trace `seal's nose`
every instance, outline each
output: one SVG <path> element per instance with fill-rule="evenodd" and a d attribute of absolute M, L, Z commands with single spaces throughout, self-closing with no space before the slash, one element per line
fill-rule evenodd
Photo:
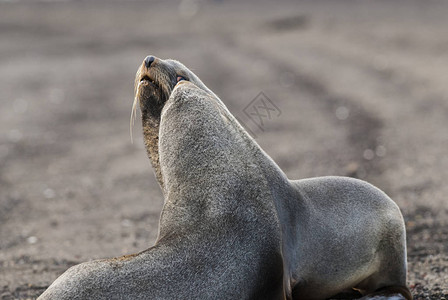
<path fill-rule="evenodd" d="M 148 56 L 145 58 L 145 62 L 144 60 L 146 68 L 150 68 L 151 64 L 154 62 L 155 58 L 154 56 Z"/>

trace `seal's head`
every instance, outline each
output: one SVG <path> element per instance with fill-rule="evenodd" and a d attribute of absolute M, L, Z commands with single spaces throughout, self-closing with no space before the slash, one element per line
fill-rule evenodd
<path fill-rule="evenodd" d="M 135 97 L 133 109 L 134 114 L 138 102 L 143 115 L 147 115 L 148 117 L 159 118 L 162 109 L 164 105 L 169 98 L 176 85 L 184 81 L 189 81 L 193 83 L 198 87 L 210 93 L 211 92 L 201 81 L 197 76 L 181 63 L 175 60 L 169 59 L 164 60 L 153 56 L 147 56 L 139 68 L 135 78 Z"/>

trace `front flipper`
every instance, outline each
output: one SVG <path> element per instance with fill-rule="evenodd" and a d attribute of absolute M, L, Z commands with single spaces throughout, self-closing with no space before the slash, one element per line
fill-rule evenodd
<path fill-rule="evenodd" d="M 380 289 L 373 293 L 367 295 L 359 299 L 362 300 L 412 300 L 413 298 L 412 294 L 411 293 L 407 287 L 399 286 L 392 286 L 388 287 L 385 287 Z"/>
<path fill-rule="evenodd" d="M 354 289 L 348 289 L 341 292 L 336 295 L 329 298 L 329 299 L 333 300 L 342 299 L 347 300 L 354 299 L 358 299 L 363 296 L 362 295 L 360 292 Z"/>

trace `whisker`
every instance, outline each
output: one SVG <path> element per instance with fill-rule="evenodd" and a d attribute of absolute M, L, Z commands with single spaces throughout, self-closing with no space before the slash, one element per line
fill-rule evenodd
<path fill-rule="evenodd" d="M 133 129 L 135 122 L 136 116 L 137 104 L 139 104 L 139 99 L 137 95 L 136 95 L 134 99 L 134 100 L 131 111 L 130 124 L 130 134 L 131 142 L 133 145 Z M 141 83 L 139 83 L 137 89 L 136 89 L 137 91 Z"/>

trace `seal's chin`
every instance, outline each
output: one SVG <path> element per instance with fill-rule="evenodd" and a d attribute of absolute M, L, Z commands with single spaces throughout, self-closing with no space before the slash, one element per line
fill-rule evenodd
<path fill-rule="evenodd" d="M 153 76 L 148 72 L 142 73 L 138 79 L 137 84 L 135 92 L 139 102 L 142 109 L 146 106 L 155 106 L 155 108 L 160 108 L 160 105 L 164 104 L 170 95 L 172 90 L 172 86 L 171 82 L 166 82 L 168 78 L 164 76 L 157 76 L 156 74 L 152 74 Z M 153 110 L 151 107 L 150 109 L 152 112 Z"/>
<path fill-rule="evenodd" d="M 152 79 L 148 75 L 144 75 L 136 82 L 134 102 L 132 106 L 130 122 L 130 129 L 131 141 L 133 141 L 133 137 L 132 130 L 136 118 L 137 108 L 139 105 L 142 115 L 147 115 L 147 117 L 153 117 L 157 118 L 160 114 L 164 104 L 169 96 L 169 95 L 165 90 L 164 86 Z"/>
<path fill-rule="evenodd" d="M 162 94 L 161 91 L 161 85 L 157 81 L 155 76 L 150 76 L 149 72 L 145 70 L 141 72 L 137 75 L 136 82 L 135 96 L 137 97 L 141 105 L 148 101 L 152 101 L 156 100 L 155 102 L 157 103 L 157 96 Z"/>
<path fill-rule="evenodd" d="M 148 112 L 155 116 L 160 112 L 169 95 L 164 92 L 164 88 L 154 81 L 150 79 L 144 79 L 139 82 L 137 89 L 135 97 L 139 103 L 142 113 Z"/>

